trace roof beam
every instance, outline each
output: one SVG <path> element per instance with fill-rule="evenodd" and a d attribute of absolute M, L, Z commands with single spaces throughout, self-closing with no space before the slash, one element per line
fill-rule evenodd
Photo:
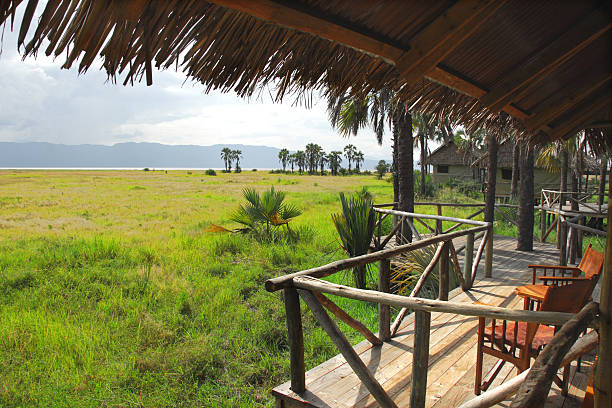
<path fill-rule="evenodd" d="M 285 27 L 314 35 L 341 44 L 372 56 L 381 58 L 393 66 L 404 52 L 402 49 L 359 32 L 356 30 L 325 19 L 320 18 L 280 3 L 268 0 L 208 0 L 221 6 L 242 12 L 269 22 L 275 23 Z"/>
<path fill-rule="evenodd" d="M 588 97 L 607 84 L 612 78 L 612 72 L 608 72 L 605 68 L 602 76 L 602 66 L 596 66 L 581 74 L 581 75 L 573 81 L 572 87 L 565 87 L 538 104 L 535 108 L 531 110 L 531 117 L 525 120 L 525 126 L 531 131 L 535 133 L 548 123 L 561 116 L 570 110 L 580 102 Z"/>
<path fill-rule="evenodd" d="M 431 70 L 476 30 L 504 4 L 506 0 L 497 1 L 493 0 L 460 0 L 438 17 L 410 41 L 410 49 L 397 61 L 397 68 L 409 85 L 416 83 Z"/>
<path fill-rule="evenodd" d="M 522 92 L 536 84 L 553 72 L 561 65 L 569 60 L 611 28 L 612 23 L 606 10 L 599 9 L 592 12 L 585 18 L 574 24 L 565 32 L 547 46 L 537 52 L 514 68 L 495 85 L 488 94 L 482 97 L 481 101 L 493 111 L 498 112 L 511 102 L 518 92 Z"/>
<path fill-rule="evenodd" d="M 436 82 L 453 89 L 459 92 L 475 98 L 480 98 L 488 92 L 478 85 L 469 80 L 451 72 L 447 69 L 440 66 L 436 66 L 424 76 L 434 82 Z M 503 108 L 507 113 L 516 118 L 523 120 L 529 119 L 529 114 L 514 105 L 510 104 Z"/>
<path fill-rule="evenodd" d="M 550 140 L 555 140 L 563 137 L 575 131 L 576 132 L 585 128 L 598 119 L 597 117 L 603 110 L 612 108 L 612 101 L 610 98 L 610 90 L 606 90 L 597 97 L 586 103 L 567 117 L 559 124 L 552 129 L 549 133 Z"/>

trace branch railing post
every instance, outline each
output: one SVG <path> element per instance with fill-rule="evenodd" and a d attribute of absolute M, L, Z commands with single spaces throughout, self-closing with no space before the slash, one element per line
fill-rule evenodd
<path fill-rule="evenodd" d="M 540 231 L 541 229 L 540 241 L 543 242 L 545 241 L 545 235 L 547 226 L 546 224 L 547 220 L 546 217 L 547 213 L 544 207 L 544 203 L 542 202 L 541 201 L 540 212 L 540 218 L 541 216 L 540 223 Z"/>
<path fill-rule="evenodd" d="M 441 254 L 440 259 L 438 263 L 439 273 L 439 295 L 438 299 L 446 301 L 448 300 L 449 288 L 449 248 L 450 246 L 449 241 L 445 241 L 443 245 Z"/>
<path fill-rule="evenodd" d="M 472 286 L 472 275 L 474 243 L 475 233 L 471 233 L 466 236 L 466 242 L 464 258 L 464 280 L 466 284 L 466 289 L 470 289 Z"/>
<path fill-rule="evenodd" d="M 492 277 L 493 248 L 493 223 L 489 223 L 489 228 L 487 236 L 485 259 L 485 277 L 489 278 Z"/>
<path fill-rule="evenodd" d="M 558 243 L 560 251 L 559 254 L 559 265 L 563 266 L 567 265 L 567 247 L 566 243 L 567 239 L 567 226 L 565 220 L 559 216 L 558 228 L 559 234 Z"/>
<path fill-rule="evenodd" d="M 389 341 L 391 337 L 390 326 L 390 306 L 385 304 L 380 303 L 378 304 L 379 320 L 379 338 L 383 341 Z M 389 293 L 390 291 L 390 259 L 384 259 L 379 262 L 378 289 L 380 292 Z"/>
<path fill-rule="evenodd" d="M 299 296 L 295 288 L 289 287 L 284 290 L 284 299 L 287 323 L 290 354 L 291 390 L 298 394 L 305 392 L 305 375 L 304 348 L 302 327 L 300 303 Z"/>
<path fill-rule="evenodd" d="M 438 235 L 442 233 L 442 221 L 440 220 L 436 220 L 435 233 L 435 235 Z M 437 204 L 437 214 L 438 216 L 442 216 L 442 206 L 439 204 Z"/>
<path fill-rule="evenodd" d="M 430 333 L 431 313 L 425 311 L 415 310 L 414 349 L 412 372 L 412 380 L 410 398 L 410 408 L 416 408 L 425 407 L 427 382 L 428 363 L 429 351 Z"/>

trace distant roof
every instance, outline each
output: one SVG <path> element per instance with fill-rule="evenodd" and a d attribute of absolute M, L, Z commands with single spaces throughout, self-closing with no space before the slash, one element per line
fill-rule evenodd
<path fill-rule="evenodd" d="M 65 56 L 65 69 L 78 62 L 79 73 L 87 71 L 100 58 L 110 78 L 122 77 L 125 84 L 144 79 L 150 84 L 153 80 L 153 65 L 160 68 L 180 67 L 187 77 L 204 84 L 206 90 L 219 89 L 245 96 L 258 92 L 264 85 L 275 85 L 278 99 L 291 91 L 323 91 L 338 94 L 348 92 L 364 95 L 373 90 L 392 89 L 409 107 L 464 126 L 470 132 L 481 126 L 505 135 L 512 131 L 534 143 L 544 144 L 587 128 L 594 148 L 600 151 L 606 146 L 612 151 L 612 115 L 611 2 L 594 0 L 570 1 L 546 0 L 442 0 L 432 1 L 304 0 L 285 2 L 265 0 L 163 1 L 141 0 L 48 0 L 36 10 L 38 1 L 2 0 L 0 4 L 0 22 L 9 21 L 12 28 L 17 5 L 27 3 L 22 22 L 18 22 L 19 44 L 25 46 L 24 55 L 35 55 L 41 48 L 47 55 Z"/>
<path fill-rule="evenodd" d="M 445 165 L 462 165 L 469 166 L 473 160 L 473 155 L 470 155 L 469 152 L 462 150 L 453 142 L 449 142 L 440 146 L 427 156 L 427 163 L 430 165 L 436 165 L 440 164 Z"/>

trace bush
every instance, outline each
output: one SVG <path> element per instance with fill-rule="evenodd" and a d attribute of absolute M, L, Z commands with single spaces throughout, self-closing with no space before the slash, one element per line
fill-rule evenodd
<path fill-rule="evenodd" d="M 421 197 L 421 182 L 420 171 L 414 171 L 414 193 L 422 198 L 429 197 L 433 197 L 435 194 L 438 187 L 433 181 L 431 175 L 426 175 L 425 180 L 425 190 L 423 195 Z"/>
<path fill-rule="evenodd" d="M 151 170 L 147 167 L 146 167 L 142 170 L 145 171 L 149 171 Z"/>
<path fill-rule="evenodd" d="M 209 169 L 205 171 L 205 174 L 209 176 L 215 176 L 217 175 L 216 171 L 212 169 Z"/>
<path fill-rule="evenodd" d="M 347 199 L 343 193 L 339 193 L 343 212 L 332 214 L 332 219 L 341 240 L 343 248 L 350 257 L 354 257 L 366 254 L 369 250 L 370 245 L 374 231 L 376 214 L 372 207 L 373 203 L 366 190 L 363 190 L 353 197 Z M 362 289 L 366 288 L 366 265 L 361 265 L 353 269 L 353 276 L 355 287 Z"/>
<path fill-rule="evenodd" d="M 341 167 L 338 172 L 339 172 L 340 175 L 345 176 L 349 174 L 348 170 L 345 168 Z"/>
<path fill-rule="evenodd" d="M 255 167 L 254 169 L 253 167 L 252 172 L 257 172 L 258 171 Z"/>
<path fill-rule="evenodd" d="M 447 186 L 460 192 L 469 197 L 476 199 L 482 199 L 482 184 L 470 181 L 465 181 L 455 178 L 451 178 L 444 184 Z"/>

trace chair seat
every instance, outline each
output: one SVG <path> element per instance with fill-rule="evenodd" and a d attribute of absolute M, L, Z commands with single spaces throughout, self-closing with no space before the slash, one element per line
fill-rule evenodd
<path fill-rule="evenodd" d="M 539 301 L 543 301 L 548 287 L 547 285 L 539 284 L 531 284 L 529 285 L 525 285 L 516 287 L 514 292 L 519 296 L 525 298 L 529 298 L 533 300 Z"/>
<path fill-rule="evenodd" d="M 540 325 L 531 344 L 531 349 L 535 351 L 549 343 L 554 336 L 554 327 L 544 325 Z M 527 334 L 527 328 L 528 324 L 525 322 L 518 322 L 518 329 L 516 346 L 520 348 L 524 348 Z M 506 327 L 505 345 L 514 346 L 514 334 L 515 324 L 509 322 Z M 502 325 L 496 325 L 495 330 L 495 338 L 497 346 L 501 346 L 503 331 Z M 485 327 L 484 337 L 491 339 L 492 328 L 490 327 Z"/>

